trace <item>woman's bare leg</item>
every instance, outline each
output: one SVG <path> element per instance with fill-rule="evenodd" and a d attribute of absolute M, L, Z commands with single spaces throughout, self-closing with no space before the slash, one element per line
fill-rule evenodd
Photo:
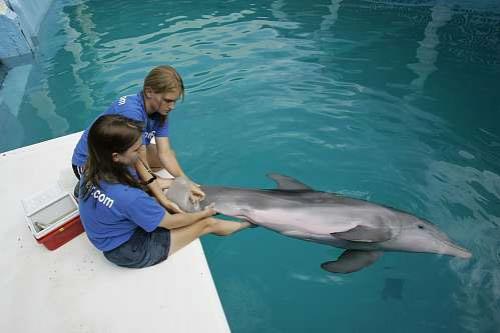
<path fill-rule="evenodd" d="M 206 234 L 211 233 L 222 236 L 226 236 L 247 228 L 250 226 L 250 222 L 233 222 L 212 218 L 207 218 L 185 227 L 173 229 L 170 230 L 171 241 L 170 245 L 169 256 L 190 243 L 194 240 Z"/>

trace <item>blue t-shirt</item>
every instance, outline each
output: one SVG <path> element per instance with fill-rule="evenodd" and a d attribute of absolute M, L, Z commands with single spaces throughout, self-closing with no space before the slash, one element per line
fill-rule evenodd
<path fill-rule="evenodd" d="M 118 114 L 143 123 L 144 124 L 143 141 L 143 145 L 148 145 L 153 137 L 167 137 L 169 132 L 168 124 L 168 120 L 162 123 L 160 119 L 160 115 L 156 113 L 150 116 L 147 114 L 144 103 L 143 93 L 142 91 L 134 95 L 122 96 L 116 101 L 101 115 L 110 114 Z M 75 148 L 72 157 L 72 164 L 80 167 L 84 165 L 88 156 L 88 148 L 87 144 L 88 132 L 88 127 L 82 135 Z"/>
<path fill-rule="evenodd" d="M 140 227 L 147 232 L 150 232 L 157 228 L 166 213 L 166 211 L 156 200 L 140 189 L 121 184 L 114 184 L 101 181 L 100 188 L 93 188 L 90 194 L 86 199 L 81 196 L 85 189 L 80 188 L 79 209 L 82 223 L 89 239 L 100 251 L 109 251 L 128 241 L 136 229 Z"/>

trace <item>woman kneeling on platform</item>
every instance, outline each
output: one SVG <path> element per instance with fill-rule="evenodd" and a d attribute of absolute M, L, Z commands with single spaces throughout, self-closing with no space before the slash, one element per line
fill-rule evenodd
<path fill-rule="evenodd" d="M 135 268 L 145 267 L 157 264 L 202 235 L 210 233 L 223 236 L 232 234 L 251 225 L 247 222 L 231 222 L 210 217 L 216 213 L 211 207 L 200 212 L 190 213 L 169 214 L 158 202 L 144 191 L 144 186 L 130 173 L 139 158 L 139 150 L 142 144 L 142 123 L 117 115 L 104 115 L 97 119 L 89 130 L 88 143 L 89 156 L 80 186 L 79 205 L 81 219 L 88 237 L 94 246 L 101 250 L 108 260 L 120 266 Z"/>

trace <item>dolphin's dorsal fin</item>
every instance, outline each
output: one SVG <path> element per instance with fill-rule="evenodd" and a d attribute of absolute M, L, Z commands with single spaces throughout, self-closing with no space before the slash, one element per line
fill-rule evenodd
<path fill-rule="evenodd" d="M 346 231 L 340 232 L 334 232 L 330 234 L 337 238 L 350 241 L 363 242 L 382 242 L 391 239 L 392 234 L 390 228 L 382 226 L 378 227 L 374 227 L 362 225 L 358 225 Z"/>
<path fill-rule="evenodd" d="M 268 177 L 276 182 L 278 186 L 278 189 L 283 190 L 313 190 L 312 188 L 295 179 L 291 177 L 275 173 L 271 173 L 267 174 Z"/>
<path fill-rule="evenodd" d="M 342 254 L 336 261 L 331 261 L 323 263 L 321 266 L 324 270 L 334 273 L 350 273 L 358 271 L 374 263 L 383 253 L 380 251 L 372 251 L 350 250 L 345 250 Z"/>

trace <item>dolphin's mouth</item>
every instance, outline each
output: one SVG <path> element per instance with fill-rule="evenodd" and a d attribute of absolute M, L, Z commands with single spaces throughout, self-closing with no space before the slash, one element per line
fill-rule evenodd
<path fill-rule="evenodd" d="M 444 244 L 442 251 L 440 253 L 453 256 L 459 257 L 464 259 L 468 259 L 472 257 L 472 253 L 466 249 L 460 246 L 455 244 L 448 240 L 441 240 L 443 239 L 439 240 Z"/>

